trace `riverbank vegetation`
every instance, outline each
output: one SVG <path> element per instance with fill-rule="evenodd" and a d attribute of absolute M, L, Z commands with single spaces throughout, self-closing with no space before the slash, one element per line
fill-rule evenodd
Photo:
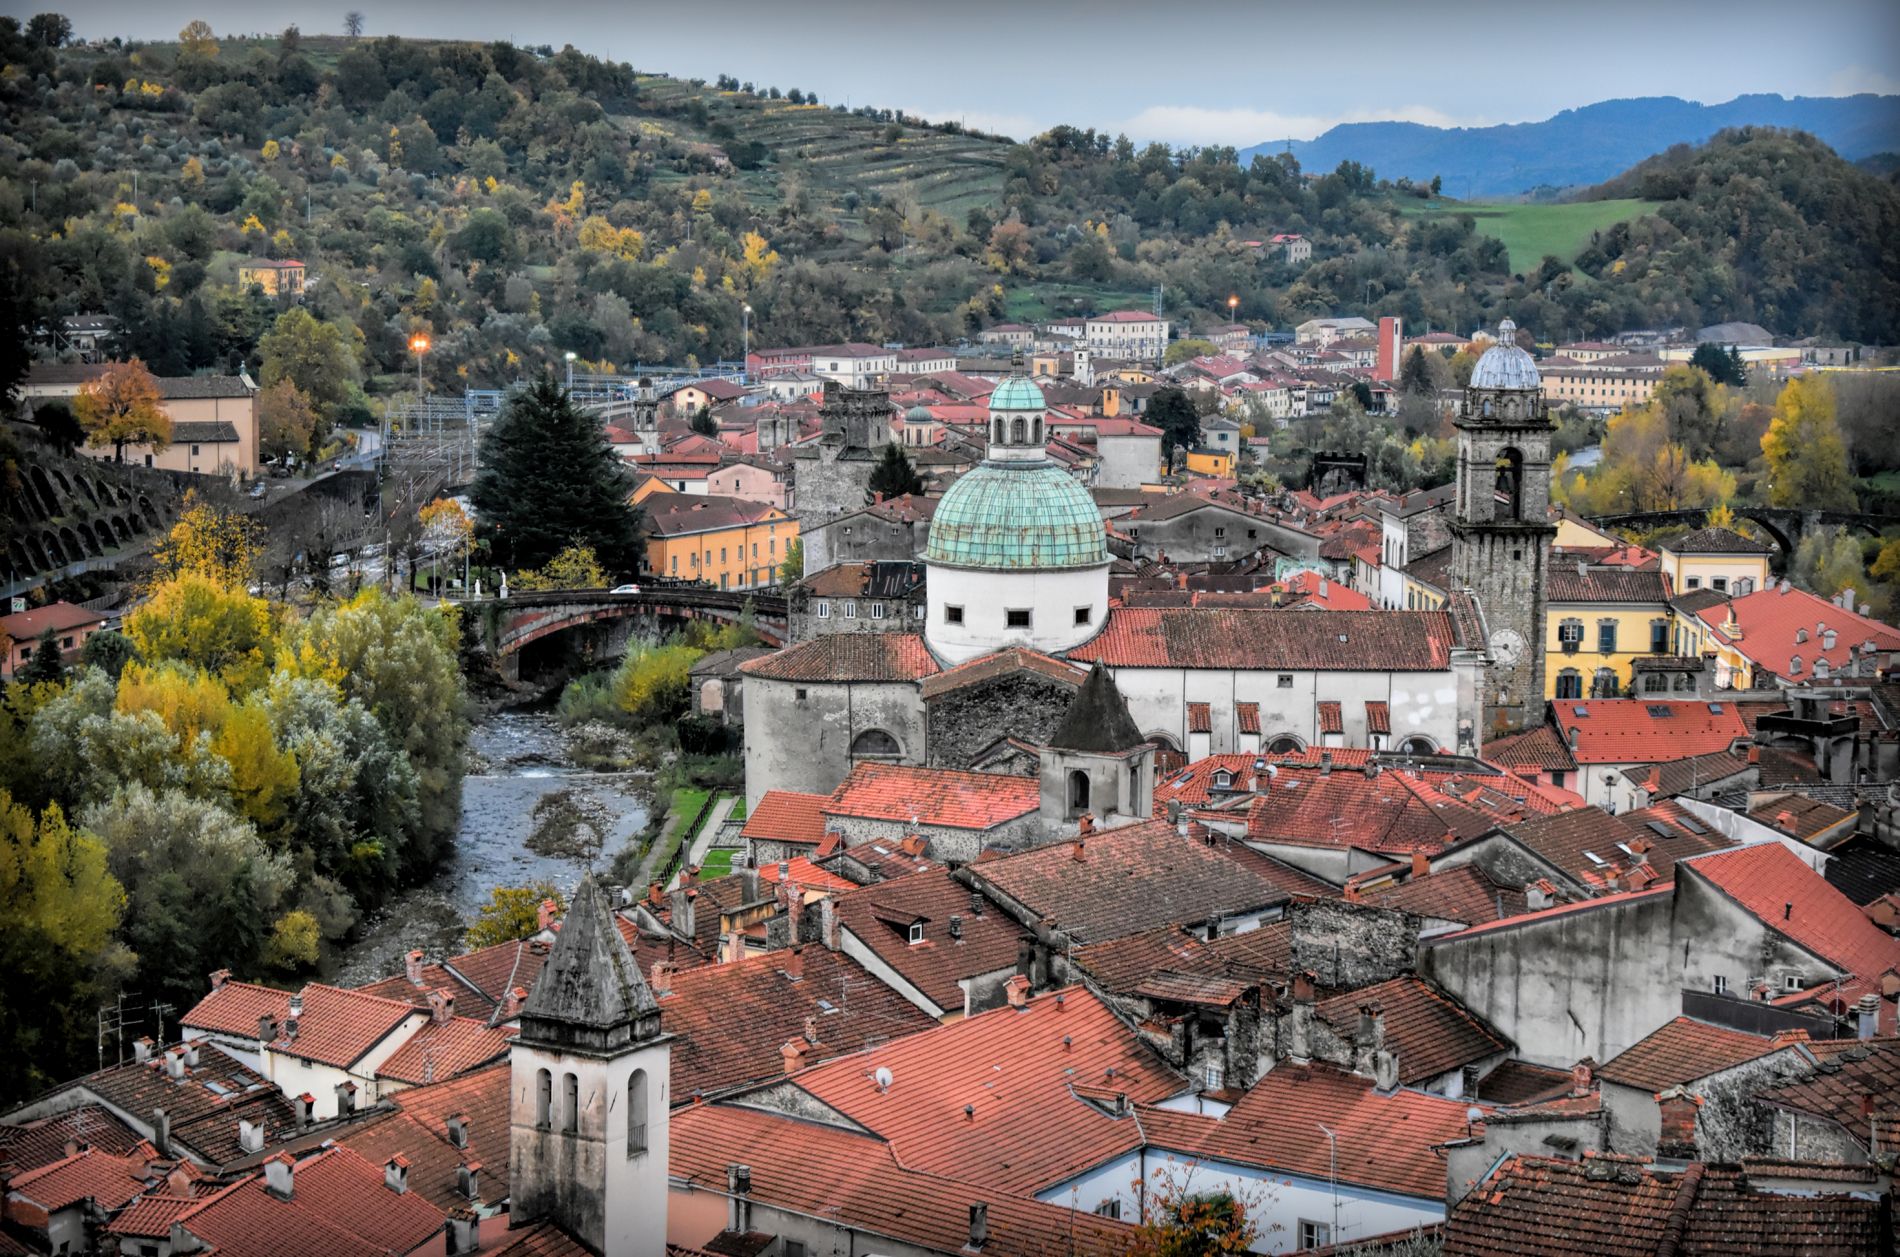
<path fill-rule="evenodd" d="M 451 841 L 460 812 L 466 698 L 456 666 L 457 614 L 370 589 L 303 614 L 248 592 L 259 549 L 242 521 L 201 504 L 187 510 L 159 552 L 159 575 L 120 635 L 102 636 L 73 669 L 7 686 L 0 707 L 0 880 L 8 889 L 0 949 L 16 963 L 7 1006 L 32 1013 L 0 1016 L 1 1101 L 93 1062 L 94 1009 L 123 992 L 128 1009 L 183 1011 L 203 996 L 206 974 L 219 968 L 259 980 L 291 981 L 314 972 L 366 913 L 435 869 Z"/>

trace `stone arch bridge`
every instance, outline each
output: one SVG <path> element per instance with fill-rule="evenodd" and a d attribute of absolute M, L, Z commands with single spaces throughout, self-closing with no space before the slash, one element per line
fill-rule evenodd
<path fill-rule="evenodd" d="M 1861 531 L 1878 537 L 1885 528 L 1900 527 L 1900 517 L 1835 510 L 1811 510 L 1750 506 L 1733 507 L 1736 516 L 1752 521 L 1771 537 L 1785 558 L 1791 559 L 1801 539 L 1814 530 L 1838 527 Z M 1707 518 L 1707 509 L 1623 513 L 1588 517 L 1590 523 L 1602 527 L 1646 529 L 1681 525 L 1698 526 Z"/>
<path fill-rule="evenodd" d="M 783 645 L 788 637 L 786 597 L 775 591 L 718 590 L 691 584 L 643 584 L 639 593 L 620 594 L 604 589 L 513 593 L 508 597 L 465 601 L 461 605 L 479 617 L 484 641 L 506 675 L 519 678 L 524 656 L 541 669 L 583 660 L 605 659 L 624 652 L 632 637 L 696 622 L 739 623 L 750 605 L 755 629 L 767 645 Z"/>

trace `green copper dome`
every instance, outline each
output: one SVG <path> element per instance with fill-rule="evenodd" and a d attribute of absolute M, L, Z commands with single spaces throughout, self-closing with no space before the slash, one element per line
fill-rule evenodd
<path fill-rule="evenodd" d="M 1069 569 L 1096 566 L 1108 562 L 1103 519 L 1089 492 L 1063 468 L 1041 459 L 1017 464 L 994 462 L 981 464 L 956 481 L 944 495 L 931 520 L 926 561 L 968 568 L 1012 571 Z"/>
<path fill-rule="evenodd" d="M 1001 381 L 990 396 L 989 411 L 1041 411 L 1047 408 L 1043 391 L 1031 380 L 1022 376 L 1008 376 Z"/>

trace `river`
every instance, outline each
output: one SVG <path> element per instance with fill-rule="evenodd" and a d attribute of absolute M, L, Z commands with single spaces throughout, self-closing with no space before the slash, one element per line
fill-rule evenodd
<path fill-rule="evenodd" d="M 570 887 L 583 869 L 578 861 L 541 856 L 526 847 L 537 802 L 551 794 L 570 790 L 599 804 L 613 820 L 602 864 L 647 823 L 643 774 L 590 772 L 572 764 L 556 719 L 546 710 L 512 710 L 484 715 L 470 730 L 471 770 L 465 779 L 462 815 L 451 860 L 428 882 L 407 891 L 366 923 L 361 936 L 346 950 L 331 981 L 350 987 L 398 972 L 405 952 L 419 947 L 433 960 L 462 951 L 462 933 L 496 886 L 520 886 L 544 880 Z"/>

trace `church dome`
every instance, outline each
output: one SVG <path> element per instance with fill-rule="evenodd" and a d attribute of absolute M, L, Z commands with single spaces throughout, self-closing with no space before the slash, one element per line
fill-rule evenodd
<path fill-rule="evenodd" d="M 1014 375 L 1002 379 L 989 398 L 989 410 L 993 413 L 1001 411 L 1042 411 L 1046 409 L 1045 397 L 1040 387 L 1027 377 Z"/>
<path fill-rule="evenodd" d="M 1093 567 L 1108 563 L 1102 515 L 1088 491 L 1062 467 L 1042 459 L 1020 463 L 984 462 L 957 480 L 943 496 L 930 522 L 926 562 L 997 571 L 1042 571 Z M 1011 379 L 1004 384 L 1025 384 L 1040 397 L 1040 391 L 1023 379 Z"/>
<path fill-rule="evenodd" d="M 917 423 L 927 423 L 934 421 L 934 416 L 928 407 L 922 404 L 917 404 L 905 411 L 903 416 L 906 422 Z"/>
<path fill-rule="evenodd" d="M 1468 387 L 1479 389 L 1537 390 L 1540 386 L 1540 376 L 1533 356 L 1517 345 L 1515 339 L 1516 326 L 1512 320 L 1504 319 L 1498 326 L 1498 339 L 1483 354 L 1473 369 Z"/>

